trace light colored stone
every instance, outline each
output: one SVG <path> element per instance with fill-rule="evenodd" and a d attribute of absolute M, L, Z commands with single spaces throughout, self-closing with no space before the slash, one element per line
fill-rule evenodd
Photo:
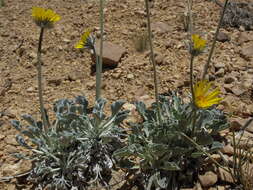
<path fill-rule="evenodd" d="M 11 176 L 15 175 L 20 174 L 29 170 L 30 169 L 32 165 L 30 161 L 26 160 L 20 160 L 20 161 L 14 164 L 3 164 L 1 168 L 3 175 L 4 176 Z"/>
<path fill-rule="evenodd" d="M 217 41 L 222 42 L 222 43 L 228 41 L 230 41 L 232 39 L 228 36 L 229 35 L 223 32 L 219 32 L 217 37 Z"/>
<path fill-rule="evenodd" d="M 204 187 L 208 187 L 212 186 L 216 183 L 218 179 L 217 175 L 213 172 L 211 171 L 206 172 L 204 175 L 199 175 L 198 177 L 200 182 L 203 188 Z"/>
<path fill-rule="evenodd" d="M 232 183 L 234 182 L 233 179 L 232 175 L 228 172 L 225 170 L 219 167 L 218 170 L 220 180 L 225 182 Z"/>
<path fill-rule="evenodd" d="M 246 90 L 236 85 L 237 86 L 233 86 L 231 90 L 232 90 L 233 94 L 236 94 L 234 95 L 239 96 L 245 93 L 246 91 Z"/>
<path fill-rule="evenodd" d="M 163 22 L 154 22 L 156 23 L 151 23 L 151 29 L 155 32 L 162 34 L 164 33 L 171 32 L 173 29 L 171 26 Z"/>
<path fill-rule="evenodd" d="M 234 148 L 229 144 L 228 144 L 222 148 L 221 151 L 223 153 L 229 155 L 233 155 L 234 152 Z"/>
<path fill-rule="evenodd" d="M 12 145 L 16 146 L 19 145 L 16 140 L 15 135 L 9 135 L 7 136 L 6 136 L 4 140 L 6 144 Z"/>
<path fill-rule="evenodd" d="M 251 60 L 249 59 L 253 58 L 253 45 L 245 45 L 247 46 L 243 46 L 241 49 L 241 52 L 240 53 L 243 58 L 247 60 Z"/>

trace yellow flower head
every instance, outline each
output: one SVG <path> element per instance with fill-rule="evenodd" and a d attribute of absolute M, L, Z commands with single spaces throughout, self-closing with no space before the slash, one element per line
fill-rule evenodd
<path fill-rule="evenodd" d="M 220 95 L 220 90 L 217 88 L 213 90 L 210 90 L 212 85 L 212 83 L 207 81 L 208 80 L 203 80 L 198 82 L 194 86 L 194 96 L 195 100 L 194 101 L 195 105 L 199 108 L 207 108 L 215 104 L 217 104 L 223 99 L 218 97 L 219 93 Z"/>
<path fill-rule="evenodd" d="M 193 53 L 194 52 L 198 54 L 200 53 L 205 49 L 206 45 L 206 40 L 202 39 L 198 34 L 193 34 L 192 37 L 193 48 L 192 46 Z"/>
<path fill-rule="evenodd" d="M 81 41 L 80 39 L 79 41 L 75 46 L 75 48 L 80 49 L 82 49 L 86 47 L 88 40 L 88 39 L 90 35 L 90 31 L 88 30 L 86 30 L 81 37 Z"/>
<path fill-rule="evenodd" d="M 60 16 L 54 12 L 54 11 L 50 9 L 46 9 L 39 7 L 33 7 L 32 10 L 32 16 L 36 24 L 40 27 L 44 28 L 48 28 L 52 27 L 54 23 L 60 20 Z"/>

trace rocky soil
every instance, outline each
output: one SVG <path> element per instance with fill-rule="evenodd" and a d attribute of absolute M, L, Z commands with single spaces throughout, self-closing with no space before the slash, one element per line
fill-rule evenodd
<path fill-rule="evenodd" d="M 39 113 L 37 90 L 36 69 L 34 65 L 36 58 L 36 52 L 39 34 L 39 28 L 32 22 L 31 11 L 32 6 L 39 6 L 55 10 L 62 18 L 53 29 L 46 31 L 43 43 L 43 52 L 42 57 L 43 61 L 44 93 L 45 105 L 51 116 L 53 102 L 62 98 L 72 98 L 78 95 L 85 95 L 92 105 L 94 101 L 95 85 L 94 64 L 88 51 L 82 53 L 74 48 L 84 30 L 88 28 L 99 38 L 99 15 L 98 1 L 92 0 L 5 0 L 5 7 L 0 8 L 0 141 L 0 177 L 14 175 L 27 171 L 30 166 L 29 162 L 13 158 L 10 154 L 24 151 L 15 141 L 16 130 L 10 126 L 10 119 L 20 119 L 21 114 L 28 113 L 39 118 Z M 103 95 L 109 102 L 119 99 L 124 99 L 130 103 L 136 100 L 142 100 L 149 104 L 154 100 L 154 87 L 152 77 L 152 67 L 149 62 L 148 51 L 140 53 L 135 50 L 136 37 L 141 31 L 145 30 L 146 24 L 143 0 L 107 0 L 105 11 L 105 38 L 107 42 L 105 46 L 105 55 L 106 66 L 103 73 Z M 241 28 L 223 28 L 220 33 L 208 78 L 215 81 L 216 85 L 221 87 L 224 99 L 219 108 L 225 111 L 229 116 L 232 128 L 238 131 L 249 118 L 253 116 L 253 31 Z M 189 55 L 185 46 L 187 35 L 184 29 L 183 16 L 186 9 L 185 0 L 153 0 L 151 9 L 152 17 L 152 28 L 154 32 L 154 42 L 159 80 L 159 93 L 166 94 L 178 88 L 184 95 L 186 100 L 189 92 Z M 209 50 L 218 21 L 221 7 L 212 0 L 194 0 L 193 8 L 195 25 L 195 31 L 201 34 L 208 42 Z M 231 177 L 225 172 L 210 165 L 199 177 L 199 182 L 195 189 L 224 189 L 231 181 Z M 228 160 L 232 159 L 233 151 L 228 130 L 220 134 L 226 138 L 226 145 L 222 151 Z M 195 60 L 195 75 L 199 77 L 208 54 L 204 53 Z M 17 190 L 19 185 L 15 179 L 5 183 L 0 183 L 0 190 Z M 253 123 L 245 133 L 245 139 L 253 139 L 253 128 Z M 241 147 L 253 150 L 253 140 L 250 146 L 246 147 L 242 145 Z M 212 155 L 217 161 L 221 159 L 219 155 Z M 20 189 L 29 189 L 29 186 L 21 186 Z M 114 47 L 116 51 L 107 51 Z"/>

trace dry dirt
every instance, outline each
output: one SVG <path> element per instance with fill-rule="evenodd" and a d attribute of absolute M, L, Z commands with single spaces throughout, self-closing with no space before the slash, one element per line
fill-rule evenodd
<path fill-rule="evenodd" d="M 99 25 L 99 12 L 98 1 L 91 0 L 5 0 L 6 7 L 0 8 L 0 123 L 0 176 L 12 175 L 15 171 L 3 170 L 7 167 L 21 162 L 9 155 L 14 152 L 23 151 L 15 141 L 16 130 L 10 126 L 9 121 L 13 119 L 20 119 L 21 114 L 28 113 L 38 118 L 39 114 L 37 91 L 36 69 L 34 65 L 39 34 L 39 29 L 34 23 L 31 17 L 31 6 L 39 6 L 52 9 L 61 15 L 62 19 L 56 24 L 54 28 L 46 31 L 43 43 L 43 52 L 42 57 L 43 61 L 44 91 L 45 106 L 51 113 L 53 101 L 63 98 L 72 98 L 78 95 L 85 95 L 92 105 L 94 101 L 95 89 L 95 76 L 91 74 L 92 61 L 88 52 L 82 53 L 74 48 L 75 43 L 79 40 L 81 34 L 86 28 L 90 28 L 94 33 L 98 33 Z M 146 52 L 138 53 L 135 49 L 133 43 L 134 36 L 145 26 L 146 20 L 143 0 L 107 0 L 105 11 L 105 39 L 126 48 L 127 53 L 115 69 L 106 70 L 103 74 L 103 97 L 110 102 L 118 99 L 122 99 L 131 102 L 144 96 L 153 99 L 153 91 L 152 68 Z M 163 60 L 158 66 L 159 86 L 159 93 L 166 93 L 179 87 L 185 92 L 189 91 L 189 55 L 185 46 L 187 35 L 183 28 L 182 15 L 186 8 L 185 0 L 155 0 L 152 10 L 152 22 L 162 22 L 168 24 L 169 32 L 154 34 L 154 48 Z M 223 73 L 215 75 L 217 68 L 211 66 L 211 76 L 215 79 L 215 83 L 222 88 L 224 101 L 220 108 L 234 116 L 248 117 L 253 115 L 252 97 L 253 93 L 252 85 L 244 89 L 241 85 L 245 77 L 253 77 L 252 59 L 245 59 L 240 56 L 241 46 L 253 43 L 253 41 L 238 44 L 238 38 L 243 32 L 253 36 L 253 31 L 247 32 L 233 28 L 221 29 L 232 39 L 228 42 L 222 43 L 218 41 L 213 59 L 213 64 L 223 64 Z M 217 25 L 220 12 L 220 7 L 212 1 L 204 0 L 194 0 L 193 10 L 195 15 L 195 26 L 196 32 L 200 33 L 208 40 L 209 49 Z M 195 72 L 199 77 L 203 66 L 207 59 L 207 52 L 195 59 Z M 230 73 L 234 76 L 236 81 L 224 89 L 224 80 Z M 12 183 L 0 184 L 0 190 L 11 189 L 16 189 Z M 234 86 L 239 89 L 243 88 L 243 93 L 231 90 Z M 26 170 L 27 166 L 23 164 L 22 171 Z"/>

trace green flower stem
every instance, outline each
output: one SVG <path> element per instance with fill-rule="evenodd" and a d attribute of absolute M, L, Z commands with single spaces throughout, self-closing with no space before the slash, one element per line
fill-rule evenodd
<path fill-rule="evenodd" d="M 102 71 L 103 59 L 102 61 L 103 55 L 103 44 L 104 28 L 104 0 L 100 0 L 100 34 L 101 32 L 100 41 L 100 45 L 99 62 L 95 64 L 97 65 L 96 68 L 96 100 L 98 100 L 101 96 L 101 87 L 102 79 L 101 81 L 102 75 Z"/>
<path fill-rule="evenodd" d="M 100 67 L 99 60 L 99 56 L 97 54 L 95 47 L 93 47 L 93 52 L 95 56 L 96 60 L 96 99 L 97 101 L 100 97 L 100 89 L 101 81 L 100 83 L 101 79 Z"/>
<path fill-rule="evenodd" d="M 149 4 L 149 0 L 145 0 L 146 10 L 147 15 L 147 19 L 148 33 L 150 46 L 151 60 L 153 67 L 154 86 L 155 88 L 155 97 L 158 110 L 159 123 L 161 120 L 161 111 L 159 101 L 158 87 L 157 76 L 156 65 L 154 55 L 153 44 L 152 37 L 151 26 L 150 15 Z"/>
<path fill-rule="evenodd" d="M 211 60 L 214 50 L 217 39 L 217 37 L 219 33 L 222 23 L 224 17 L 228 2 L 228 0 L 226 0 L 224 5 L 223 8 L 222 13 L 220 18 L 219 23 L 217 27 L 216 31 L 212 44 L 211 49 L 209 53 L 207 62 L 204 66 L 202 78 L 202 80 L 204 80 L 208 70 Z"/>
<path fill-rule="evenodd" d="M 40 110 L 42 118 L 44 129 L 46 132 L 48 128 L 46 116 L 44 106 L 43 96 L 42 91 L 42 73 L 41 56 L 41 50 L 43 38 L 44 29 L 45 28 L 41 27 L 41 31 L 40 32 L 38 48 L 37 55 L 37 61 L 38 81 L 38 94 L 39 98 Z"/>
<path fill-rule="evenodd" d="M 207 152 L 199 145 L 193 140 L 189 137 L 183 133 L 179 133 L 184 137 L 190 142 L 194 145 L 195 145 L 196 148 L 207 156 L 208 156 L 210 160 L 211 160 L 218 166 L 228 172 L 230 171 L 224 167 L 217 162 L 217 161 L 213 159 L 209 153 Z"/>

